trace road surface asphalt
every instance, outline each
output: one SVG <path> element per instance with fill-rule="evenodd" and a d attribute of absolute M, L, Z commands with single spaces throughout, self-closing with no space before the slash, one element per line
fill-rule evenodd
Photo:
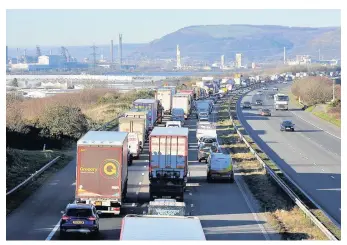
<path fill-rule="evenodd" d="M 289 111 L 275 111 L 273 108 L 273 99 L 267 96 L 270 93 L 277 93 L 271 90 L 273 86 L 269 86 L 269 90 L 265 91 L 261 95 L 255 94 L 262 89 L 252 91 L 243 97 L 241 103 L 249 100 L 252 104 L 252 109 L 241 109 L 239 102 L 237 107 L 239 119 L 249 134 L 262 150 L 317 204 L 339 225 L 341 224 L 341 138 L 334 136 L 339 132 L 335 131 L 324 131 L 333 128 L 328 126 L 322 126 L 318 128 L 314 126 L 315 120 L 309 121 L 309 117 L 305 117 L 304 120 L 294 114 L 301 111 L 290 103 Z M 280 132 L 280 123 L 284 120 L 291 120 L 295 125 L 295 132 Z M 271 109 L 272 115 L 269 117 L 260 116 L 258 110 L 261 108 L 267 108 Z M 288 85 L 275 85 L 282 91 L 288 91 Z M 254 102 L 258 99 L 263 100 L 263 106 L 256 106 Z M 320 121 L 320 125 L 328 124 Z"/>

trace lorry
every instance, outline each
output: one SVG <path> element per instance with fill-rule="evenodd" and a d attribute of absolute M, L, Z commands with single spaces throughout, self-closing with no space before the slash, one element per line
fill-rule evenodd
<path fill-rule="evenodd" d="M 185 216 L 186 214 L 186 206 L 184 202 L 178 202 L 174 199 L 155 199 L 154 201 L 150 201 L 148 207 L 148 215 L 158 215 L 177 216 Z"/>
<path fill-rule="evenodd" d="M 143 119 L 145 124 L 145 133 L 144 137 L 146 140 L 149 134 L 149 127 L 151 122 L 150 117 L 150 112 L 148 111 L 142 111 L 138 109 L 132 109 L 124 113 L 124 117 L 127 118 L 132 118 Z M 144 143 L 145 139 L 143 142 Z M 140 138 L 141 140 L 141 137 Z"/>
<path fill-rule="evenodd" d="M 198 141 L 201 137 L 206 137 L 206 136 L 218 138 L 217 137 L 216 123 L 203 121 L 204 122 L 198 122 L 197 125 L 196 136 Z"/>
<path fill-rule="evenodd" d="M 149 188 L 150 200 L 154 200 L 156 198 L 172 198 L 182 202 L 184 198 L 184 190 L 187 182 L 188 162 L 188 128 L 173 128 L 155 127 L 151 133 L 149 139 L 149 182 L 150 180 Z"/>
<path fill-rule="evenodd" d="M 288 110 L 289 96 L 287 95 L 278 93 L 274 95 L 274 104 L 275 110 Z"/>
<path fill-rule="evenodd" d="M 197 114 L 198 112 L 198 111 L 202 110 L 206 110 L 210 113 L 209 114 L 212 112 L 213 108 L 213 106 L 210 100 L 199 100 L 201 101 L 196 101 L 195 103 L 195 107 Z"/>
<path fill-rule="evenodd" d="M 157 91 L 155 98 L 160 101 L 162 106 L 163 106 L 163 113 L 167 115 L 171 115 L 172 103 L 173 90 L 170 88 L 159 88 Z"/>
<path fill-rule="evenodd" d="M 160 102 L 158 100 L 154 99 L 138 99 L 133 102 L 133 108 L 136 109 L 144 111 L 148 111 L 147 110 L 150 112 L 149 119 L 150 120 L 149 131 L 151 131 L 155 125 L 156 125 L 162 122 L 162 106 Z"/>
<path fill-rule="evenodd" d="M 184 110 L 181 108 L 173 108 L 172 111 L 171 119 L 174 121 L 180 121 L 182 126 L 184 125 L 185 119 L 184 114 Z"/>
<path fill-rule="evenodd" d="M 207 182 L 211 182 L 211 180 L 216 179 L 228 180 L 231 184 L 232 182 L 233 184 L 234 180 L 233 161 L 231 156 L 229 154 L 217 153 L 211 153 L 208 158 L 207 161 Z"/>
<path fill-rule="evenodd" d="M 120 214 L 120 209 L 125 200 L 127 192 L 128 174 L 128 132 L 106 131 L 89 131 L 77 141 L 76 176 L 75 202 L 80 203 L 93 204 L 96 209 L 104 213 Z"/>
<path fill-rule="evenodd" d="M 128 147 L 131 154 L 132 158 L 138 159 L 139 155 L 143 148 L 146 140 L 145 118 L 124 117 L 120 117 L 122 118 L 119 118 L 119 131 L 122 132 L 128 132 Z"/>
<path fill-rule="evenodd" d="M 128 214 L 123 218 L 122 223 L 120 238 L 121 241 L 142 240 L 147 240 L 153 241 L 158 240 L 162 241 L 177 240 L 181 241 L 192 240 L 190 241 L 199 240 L 206 240 L 204 232 L 199 218 L 194 216 L 174 216 L 152 215 L 144 215 Z"/>
<path fill-rule="evenodd" d="M 192 103 L 191 98 L 189 94 L 184 94 L 178 93 L 173 96 L 173 108 L 182 108 L 184 111 L 184 118 L 187 119 L 191 112 L 191 105 Z"/>

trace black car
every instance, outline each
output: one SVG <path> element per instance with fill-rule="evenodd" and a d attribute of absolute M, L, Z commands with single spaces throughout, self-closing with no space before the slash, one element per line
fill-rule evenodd
<path fill-rule="evenodd" d="M 291 121 L 285 120 L 287 121 L 282 121 L 281 125 L 280 126 L 280 131 L 294 131 L 294 129 L 295 123 L 294 125 Z"/>
<path fill-rule="evenodd" d="M 245 103 L 244 101 L 242 108 L 245 109 L 252 109 L 251 104 L 250 102 L 246 101 Z"/>
<path fill-rule="evenodd" d="M 67 232 L 71 232 L 88 233 L 96 236 L 99 232 L 99 215 L 102 211 L 97 211 L 95 207 L 91 204 L 74 203 L 67 205 L 65 210 L 60 212 L 63 214 L 60 223 L 60 236 L 63 237 L 65 236 Z"/>
<path fill-rule="evenodd" d="M 262 100 L 256 100 L 256 105 L 262 105 L 263 104 Z"/>

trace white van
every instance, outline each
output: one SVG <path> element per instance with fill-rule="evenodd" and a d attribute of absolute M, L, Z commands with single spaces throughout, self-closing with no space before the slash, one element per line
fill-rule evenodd
<path fill-rule="evenodd" d="M 233 161 L 231 156 L 226 154 L 220 153 L 211 153 L 208 158 L 207 161 L 207 182 L 211 182 L 214 179 L 220 179 L 227 180 L 231 183 L 235 182 L 234 181 Z"/>

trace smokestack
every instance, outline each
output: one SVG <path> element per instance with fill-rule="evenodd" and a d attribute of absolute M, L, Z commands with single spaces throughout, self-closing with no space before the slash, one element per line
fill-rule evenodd
<path fill-rule="evenodd" d="M 122 67 L 122 34 L 119 34 L 119 59 L 120 71 Z"/>
<path fill-rule="evenodd" d="M 111 64 L 113 64 L 114 58 L 114 53 L 113 52 L 114 48 L 113 44 L 113 40 L 111 40 Z"/>
<path fill-rule="evenodd" d="M 224 55 L 221 55 L 221 69 L 225 68 L 224 67 Z"/>
<path fill-rule="evenodd" d="M 179 45 L 177 45 L 176 51 L 176 55 L 177 63 L 176 65 L 178 70 L 179 69 L 181 68 L 181 63 L 180 50 Z"/>

